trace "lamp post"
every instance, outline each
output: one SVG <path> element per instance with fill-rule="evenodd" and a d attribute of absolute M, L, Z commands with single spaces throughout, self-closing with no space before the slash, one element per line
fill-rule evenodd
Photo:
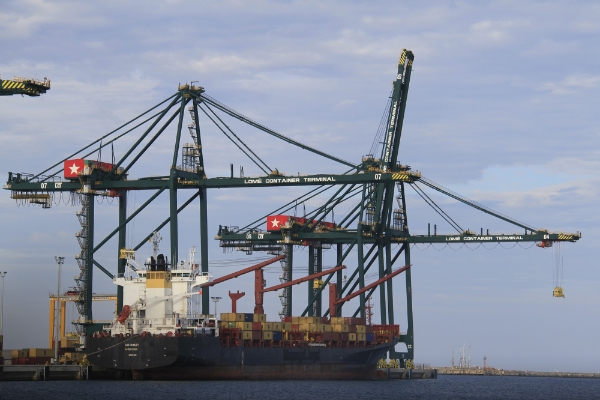
<path fill-rule="evenodd" d="M 59 357 L 60 333 L 60 298 L 61 269 L 61 268 L 64 263 L 64 257 L 55 256 L 55 260 L 58 265 L 58 282 L 56 302 L 55 323 L 55 352 L 54 350 L 55 358 L 55 363 L 59 363 Z"/>
<path fill-rule="evenodd" d="M 216 297 L 211 297 L 211 298 L 215 304 L 214 310 L 215 318 L 217 318 L 217 305 L 218 301 L 223 297 L 219 297 L 215 296 Z"/>
<path fill-rule="evenodd" d="M 4 272 L 0 272 L 0 276 L 2 279 L 2 292 L 0 298 L 1 296 L 0 311 L 0 336 L 3 336 L 3 314 L 4 294 L 4 279 L 7 273 L 6 271 Z"/>

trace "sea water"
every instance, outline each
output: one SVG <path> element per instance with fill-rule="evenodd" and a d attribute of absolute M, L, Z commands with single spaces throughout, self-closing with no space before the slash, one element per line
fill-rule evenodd
<path fill-rule="evenodd" d="M 277 400 L 308 399 L 323 400 L 376 399 L 380 400 L 403 399 L 415 400 L 422 399 L 600 399 L 600 379 L 578 378 L 514 377 L 476 376 L 448 376 L 440 375 L 437 380 L 344 381 L 185 381 L 181 382 L 169 381 L 88 381 L 0 382 L 0 399 L 88 399 L 92 400 L 125 399 L 172 399 L 217 400 L 270 399 Z"/>

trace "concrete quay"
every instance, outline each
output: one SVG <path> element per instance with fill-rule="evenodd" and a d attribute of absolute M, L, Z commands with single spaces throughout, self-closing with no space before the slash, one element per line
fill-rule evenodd
<path fill-rule="evenodd" d="M 480 368 L 471 368 L 441 367 L 437 369 L 439 375 L 468 375 L 491 376 L 512 376 L 535 377 L 550 377 L 573 378 L 600 378 L 600 373 L 561 372 L 548 372 L 512 370 L 508 370 L 492 368 L 488 368 L 484 369 Z"/>

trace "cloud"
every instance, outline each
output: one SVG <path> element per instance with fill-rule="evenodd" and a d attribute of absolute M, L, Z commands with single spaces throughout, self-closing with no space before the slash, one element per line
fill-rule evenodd
<path fill-rule="evenodd" d="M 549 82 L 542 85 L 541 90 L 545 91 L 549 91 L 553 94 L 563 95 L 568 94 L 572 94 L 582 90 L 590 90 L 598 88 L 600 85 L 600 75 L 594 76 L 571 75 L 559 82 Z"/>

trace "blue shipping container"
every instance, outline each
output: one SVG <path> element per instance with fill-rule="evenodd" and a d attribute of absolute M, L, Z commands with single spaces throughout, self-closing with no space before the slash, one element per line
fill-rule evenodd
<path fill-rule="evenodd" d="M 245 317 L 244 322 L 253 322 L 253 314 L 251 313 L 245 313 L 244 315 Z"/>
<path fill-rule="evenodd" d="M 273 339 L 274 341 L 278 341 L 282 340 L 282 332 L 280 331 L 273 331 Z"/>
<path fill-rule="evenodd" d="M 372 342 L 373 340 L 373 334 L 371 333 L 367 333 L 366 336 L 366 342 Z"/>

